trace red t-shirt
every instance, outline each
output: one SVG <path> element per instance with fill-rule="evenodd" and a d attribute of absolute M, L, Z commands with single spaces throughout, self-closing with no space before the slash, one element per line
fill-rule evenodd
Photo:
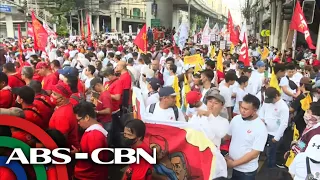
<path fill-rule="evenodd" d="M 74 113 L 73 112 L 73 107 L 71 103 L 67 104 L 59 107 L 57 107 L 52 116 L 49 122 L 49 128 L 52 129 L 56 129 L 60 131 L 63 134 L 67 136 L 67 143 L 71 149 L 72 145 L 77 148 L 81 147 L 80 146 L 79 144 L 78 129 L 78 125 L 76 117 Z"/>
<path fill-rule="evenodd" d="M 320 60 L 314 60 L 312 64 L 312 66 L 316 66 L 314 67 L 320 66 Z"/>
<path fill-rule="evenodd" d="M 49 121 L 53 112 L 53 106 L 50 101 L 50 96 L 42 94 L 36 94 L 35 97 L 33 104 L 36 106 L 44 121 L 45 129 L 49 128 L 48 127 Z"/>
<path fill-rule="evenodd" d="M 99 97 L 97 105 L 96 110 L 100 111 L 106 109 L 106 108 L 110 108 L 112 111 L 112 101 L 111 97 L 110 92 L 106 90 L 107 91 L 102 92 Z M 112 119 L 111 114 L 103 114 L 105 115 L 98 114 L 97 119 L 100 122 L 111 122 Z"/>
<path fill-rule="evenodd" d="M 0 166 L 0 180 L 15 180 L 17 179 L 14 173 L 15 172 L 12 172 L 9 168 Z"/>
<path fill-rule="evenodd" d="M 129 169 L 127 169 L 132 171 L 132 175 L 131 179 L 136 180 L 143 180 L 148 179 L 146 180 L 151 180 L 151 174 L 146 178 L 147 173 L 148 169 L 152 170 L 152 165 L 150 164 L 142 158 L 140 158 L 140 164 L 135 164 L 137 163 L 131 164 L 129 165 Z M 150 154 L 152 154 L 150 149 L 146 143 L 142 142 L 137 148 L 141 148 L 143 149 Z"/>
<path fill-rule="evenodd" d="M 105 83 L 105 89 L 110 92 L 111 95 L 116 95 L 120 94 L 122 96 L 123 91 L 121 83 L 118 79 L 114 79 L 116 80 L 110 81 Z M 121 97 L 120 100 L 116 100 L 112 99 L 112 112 L 116 111 L 120 109 L 120 106 L 122 102 L 121 101 Z"/>
<path fill-rule="evenodd" d="M 79 93 L 73 93 L 71 96 L 69 102 L 70 100 L 70 102 L 74 107 L 79 104 L 80 100 L 85 97 L 83 96 L 78 92 Z"/>
<path fill-rule="evenodd" d="M 126 72 L 122 74 L 121 74 L 119 78 L 120 83 L 121 82 L 123 90 L 124 89 L 129 89 L 129 90 L 131 89 L 132 81 L 131 77 L 129 73 L 130 72 Z"/>
<path fill-rule="evenodd" d="M 105 180 L 108 176 L 108 166 L 104 165 L 99 165 L 89 160 L 78 160 L 76 163 L 74 172 L 74 176 L 78 179 L 85 180 Z M 107 142 L 107 138 L 103 133 L 98 130 L 95 129 L 84 133 L 81 139 L 81 151 L 84 153 L 88 153 L 89 157 L 90 157 L 92 152 L 96 149 L 101 148 L 106 148 L 108 147 Z M 103 161 L 104 162 L 108 161 L 108 155 L 107 151 L 101 151 L 99 154 L 99 160 Z"/>
<path fill-rule="evenodd" d="M 11 91 L 10 89 L 1 89 L 0 92 L 0 108 L 8 108 L 13 107 L 15 103 L 16 97 Z"/>
<path fill-rule="evenodd" d="M 24 131 L 19 129 L 11 128 L 12 137 L 16 139 L 20 140 L 25 143 L 27 144 L 31 147 L 35 147 L 35 144 L 33 140 L 32 142 L 32 136 L 28 133 Z"/>
<path fill-rule="evenodd" d="M 38 81 L 38 82 L 42 82 L 43 78 L 44 77 L 40 76 L 37 72 L 35 72 L 32 79 Z"/>
<path fill-rule="evenodd" d="M 77 84 L 78 92 L 83 94 L 84 96 L 85 91 L 85 87 L 82 81 L 80 80 L 78 80 L 78 86 Z"/>
<path fill-rule="evenodd" d="M 8 84 L 11 88 L 15 88 L 25 86 L 25 82 L 22 80 L 21 75 L 22 74 L 15 74 L 13 75 L 9 75 L 8 78 Z"/>
<path fill-rule="evenodd" d="M 56 85 L 58 83 L 58 79 L 56 75 L 53 73 L 52 73 L 48 75 L 43 77 L 42 84 L 42 89 L 45 90 L 51 90 L 52 88 L 52 86 Z"/>
<path fill-rule="evenodd" d="M 44 129 L 48 126 L 44 125 L 46 124 L 45 121 L 42 116 L 38 108 L 34 105 L 29 105 L 25 107 L 23 107 L 23 110 L 25 115 L 25 119 L 32 122 L 41 128 Z"/>

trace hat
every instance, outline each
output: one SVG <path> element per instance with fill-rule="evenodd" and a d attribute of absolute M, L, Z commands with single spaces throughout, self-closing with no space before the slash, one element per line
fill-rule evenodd
<path fill-rule="evenodd" d="M 164 48 L 163 53 L 169 54 L 169 49 L 165 49 Z"/>
<path fill-rule="evenodd" d="M 121 52 L 120 51 L 116 51 L 115 54 L 116 55 L 121 55 Z"/>
<path fill-rule="evenodd" d="M 304 77 L 300 79 L 300 83 L 303 84 L 312 84 L 312 80 L 308 77 Z"/>
<path fill-rule="evenodd" d="M 176 96 L 176 94 L 174 90 L 171 86 L 168 86 L 160 88 L 159 92 L 159 96 L 162 97 L 172 96 Z"/>
<path fill-rule="evenodd" d="M 70 97 L 72 94 L 72 92 L 68 84 L 61 82 L 53 86 L 52 87 L 52 91 L 57 93 L 67 98 L 71 98 Z"/>
<path fill-rule="evenodd" d="M 279 92 L 276 88 L 270 87 L 266 89 L 265 94 L 265 101 L 263 102 L 268 103 L 273 103 L 273 99 L 276 98 L 276 97 Z"/>
<path fill-rule="evenodd" d="M 317 57 L 317 54 L 313 54 L 312 57 Z"/>
<path fill-rule="evenodd" d="M 312 88 L 320 88 L 320 80 L 317 80 L 313 86 Z"/>
<path fill-rule="evenodd" d="M 320 135 L 318 134 L 316 135 L 314 135 L 309 142 L 307 147 L 305 151 L 306 155 L 306 156 L 315 161 L 319 162 L 320 160 Z"/>
<path fill-rule="evenodd" d="M 38 62 L 36 66 L 36 69 L 49 68 L 48 64 L 45 62 Z"/>
<path fill-rule="evenodd" d="M 184 67 L 185 72 L 186 71 L 190 69 L 190 68 L 194 68 L 196 66 L 193 64 L 185 64 Z"/>
<path fill-rule="evenodd" d="M 155 78 L 148 78 L 146 81 L 149 83 L 153 90 L 157 91 L 161 85 L 161 83 L 159 79 Z"/>
<path fill-rule="evenodd" d="M 73 76 L 78 76 L 78 70 L 76 68 L 68 66 L 64 67 L 63 69 L 59 69 L 58 72 L 60 74 L 64 75 L 64 76 L 68 75 Z"/>
<path fill-rule="evenodd" d="M 186 96 L 186 100 L 188 104 L 194 104 L 200 101 L 202 96 L 202 94 L 200 92 L 196 91 L 191 91 L 187 93 Z"/>
<path fill-rule="evenodd" d="M 93 50 L 92 47 L 87 47 L 87 50 Z"/>
<path fill-rule="evenodd" d="M 256 65 L 259 69 L 259 67 L 264 67 L 265 65 L 266 64 L 262 61 L 258 61 L 256 64 Z"/>
<path fill-rule="evenodd" d="M 93 89 L 96 85 L 100 83 L 101 85 L 102 83 L 101 79 L 97 78 L 95 78 L 91 80 L 90 83 L 90 88 L 92 88 Z"/>
<path fill-rule="evenodd" d="M 35 95 L 35 91 L 30 87 L 28 86 L 24 86 L 19 88 L 14 88 L 13 87 L 12 92 L 18 96 L 22 99 L 23 99 L 24 102 L 28 104 L 32 104 L 34 100 Z"/>
<path fill-rule="evenodd" d="M 253 70 L 251 69 L 253 68 L 249 66 L 245 66 L 243 70 L 243 72 L 252 72 Z"/>
<path fill-rule="evenodd" d="M 207 96 L 207 100 L 210 98 L 213 98 L 219 101 L 224 105 L 225 104 L 225 100 L 223 96 L 219 94 L 219 90 L 214 88 L 212 88 L 208 91 Z M 205 102 L 207 103 L 207 101 Z"/>

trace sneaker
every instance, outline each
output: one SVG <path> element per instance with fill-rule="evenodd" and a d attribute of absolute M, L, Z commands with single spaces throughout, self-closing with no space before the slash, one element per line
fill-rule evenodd
<path fill-rule="evenodd" d="M 287 167 L 283 164 L 276 164 L 277 167 L 283 169 Z"/>

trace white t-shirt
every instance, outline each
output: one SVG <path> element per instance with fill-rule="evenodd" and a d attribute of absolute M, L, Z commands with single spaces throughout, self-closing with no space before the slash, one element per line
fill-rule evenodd
<path fill-rule="evenodd" d="M 166 80 L 164 80 L 164 86 L 172 86 L 174 82 L 175 77 L 173 74 L 172 76 L 168 76 Z"/>
<path fill-rule="evenodd" d="M 295 83 L 299 88 L 300 86 L 300 81 L 302 77 L 303 79 L 303 75 L 299 72 L 297 72 L 291 77 L 293 78 L 289 78 L 294 82 L 295 82 Z"/>
<path fill-rule="evenodd" d="M 179 115 L 178 120 L 175 119 L 175 116 L 173 108 L 163 109 L 159 106 L 159 101 L 157 104 L 156 102 L 155 108 L 153 112 L 154 113 L 151 113 L 149 112 L 150 106 L 151 105 L 147 106 L 146 110 L 147 114 L 147 118 L 151 120 L 158 120 L 173 121 L 179 121 L 186 122 L 185 118 L 181 110 L 181 109 L 178 108 Z"/>
<path fill-rule="evenodd" d="M 307 157 L 305 152 L 300 152 L 302 153 L 297 154 L 289 168 L 289 173 L 293 175 L 294 175 L 294 180 L 305 180 L 307 176 L 307 168 L 306 159 Z M 310 170 L 314 177 L 315 178 L 318 180 L 320 180 L 320 176 L 319 175 L 317 176 L 320 172 L 320 164 L 316 164 L 310 161 L 309 162 L 310 166 Z"/>
<path fill-rule="evenodd" d="M 287 87 L 288 90 L 292 93 L 296 93 L 296 90 L 292 90 L 289 85 L 289 81 L 287 77 L 285 76 L 286 77 L 282 77 L 280 81 L 279 85 L 282 89 L 282 87 Z M 281 94 L 281 98 L 286 101 L 292 101 L 293 99 L 293 97 L 291 96 L 289 96 L 282 91 Z"/>
<path fill-rule="evenodd" d="M 260 109 L 259 113 L 259 117 L 264 120 L 267 128 L 268 134 L 273 135 L 275 140 L 279 141 L 288 125 L 289 117 L 289 109 L 285 101 L 281 99 L 280 100 L 275 103 L 276 104 L 270 103 L 263 103 L 262 107 Z"/>
<path fill-rule="evenodd" d="M 230 65 L 230 69 L 236 70 L 237 64 L 236 63 L 234 64 L 231 63 Z"/>
<path fill-rule="evenodd" d="M 146 106 L 148 106 L 155 103 L 159 102 L 159 93 L 154 93 L 156 94 L 153 94 L 150 96 L 146 98 Z"/>
<path fill-rule="evenodd" d="M 203 103 L 202 104 L 199 108 L 190 108 L 189 104 L 186 111 L 186 115 L 189 116 L 196 114 L 197 110 L 198 109 L 203 110 L 207 110 L 207 106 Z"/>
<path fill-rule="evenodd" d="M 261 103 L 261 94 L 262 82 L 261 78 L 253 73 L 250 77 L 248 82 L 248 86 L 246 88 L 246 92 L 249 94 L 251 94 L 257 97 L 260 101 Z"/>
<path fill-rule="evenodd" d="M 244 90 L 238 87 L 237 89 L 236 87 L 236 91 L 234 91 L 236 94 L 236 100 L 235 105 L 233 111 L 234 113 L 239 114 L 240 114 L 239 107 L 239 102 L 242 102 L 243 101 L 243 97 L 248 94 L 247 93 L 245 90 Z"/>
<path fill-rule="evenodd" d="M 85 88 L 88 89 L 90 88 L 90 83 L 93 78 L 94 80 L 94 77 L 90 78 L 86 78 L 85 83 Z M 86 94 L 86 101 L 90 102 L 91 96 L 91 92 L 89 89 Z"/>
<path fill-rule="evenodd" d="M 225 101 L 224 107 L 231 107 L 233 106 L 232 99 L 232 91 L 231 87 L 229 87 L 225 86 L 225 83 L 224 83 L 219 86 L 220 94 L 220 95 L 224 97 Z"/>
<path fill-rule="evenodd" d="M 206 136 L 211 140 L 218 149 L 220 149 L 221 141 L 221 140 L 227 133 L 229 129 L 229 122 L 227 119 L 220 116 L 218 116 L 216 117 L 211 114 L 209 117 L 203 116 L 201 116 L 201 117 L 196 114 L 188 121 L 188 123 L 193 124 L 200 124 L 205 132 Z"/>
<path fill-rule="evenodd" d="M 267 140 L 268 134 L 265 125 L 260 118 L 253 120 L 244 121 L 240 115 L 236 115 L 232 120 L 229 128 L 228 135 L 232 136 L 229 150 L 229 154 L 232 159 L 237 160 L 241 158 L 246 154 L 252 151 L 252 150 L 263 151 Z M 236 170 L 242 172 L 252 172 L 258 169 L 258 163 L 259 155 L 258 157 L 245 164 L 240 165 L 233 168 Z"/>
<path fill-rule="evenodd" d="M 203 88 L 201 94 L 202 94 L 201 101 L 203 102 L 205 95 L 210 88 L 207 89 Z"/>

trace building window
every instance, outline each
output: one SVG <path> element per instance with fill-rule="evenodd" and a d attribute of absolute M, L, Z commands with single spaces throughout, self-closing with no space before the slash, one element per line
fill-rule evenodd
<path fill-rule="evenodd" d="M 140 9 L 137 8 L 133 8 L 133 18 L 138 19 L 139 19 L 140 15 Z"/>
<path fill-rule="evenodd" d="M 128 8 L 124 7 L 123 12 L 124 16 L 127 17 L 127 9 Z"/>

